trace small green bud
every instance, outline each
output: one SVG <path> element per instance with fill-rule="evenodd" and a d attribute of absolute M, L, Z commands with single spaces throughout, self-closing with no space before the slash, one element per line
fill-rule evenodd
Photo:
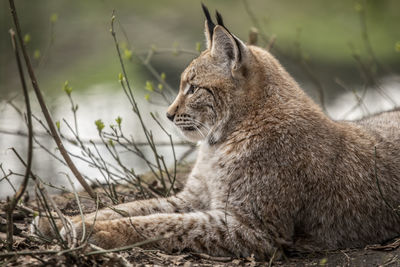
<path fill-rule="evenodd" d="M 122 119 L 119 115 L 115 120 L 118 125 L 119 126 L 120 126 L 122 122 Z"/>
<path fill-rule="evenodd" d="M 162 80 L 165 81 L 166 78 L 166 74 L 163 72 L 162 71 L 161 75 L 160 75 Z"/>
<path fill-rule="evenodd" d="M 72 92 L 72 87 L 69 86 L 69 82 L 67 81 L 66 80 L 63 87 L 64 93 L 65 91 L 67 95 L 70 96 Z"/>
<path fill-rule="evenodd" d="M 55 123 L 58 130 L 59 132 L 60 130 L 60 121 L 56 121 Z"/>
<path fill-rule="evenodd" d="M 74 109 L 76 113 L 76 111 L 77 111 L 79 107 L 77 103 Z"/>
<path fill-rule="evenodd" d="M 114 147 L 114 143 L 112 139 L 109 139 L 108 142 L 110 146 Z"/>
<path fill-rule="evenodd" d="M 36 210 L 33 214 L 33 216 L 35 219 L 38 215 L 39 217 L 39 214 Z"/>
<path fill-rule="evenodd" d="M 50 18 L 50 22 L 53 23 L 57 22 L 58 18 L 58 14 L 56 13 L 52 13 L 54 14 L 51 14 Z"/>
<path fill-rule="evenodd" d="M 400 41 L 397 41 L 395 45 L 395 50 L 396 52 L 400 52 Z"/>
<path fill-rule="evenodd" d="M 149 101 L 150 99 L 150 94 L 145 94 L 144 98 L 145 98 L 146 101 Z"/>
<path fill-rule="evenodd" d="M 328 261 L 327 258 L 324 258 L 320 260 L 319 265 L 321 266 L 325 266 L 326 265 Z"/>
<path fill-rule="evenodd" d="M 132 51 L 128 49 L 125 49 L 124 52 L 124 57 L 129 60 L 133 59 L 132 58 Z"/>
<path fill-rule="evenodd" d="M 118 76 L 119 81 L 122 82 L 123 78 L 123 77 L 122 73 L 119 73 Z"/>
<path fill-rule="evenodd" d="M 97 129 L 99 132 L 100 133 L 101 133 L 105 126 L 104 125 L 104 124 L 101 119 L 99 119 L 95 121 L 95 126 L 96 124 Z"/>
<path fill-rule="evenodd" d="M 38 60 L 41 56 L 41 54 L 40 50 L 36 49 L 34 52 L 34 56 L 33 54 L 34 59 Z"/>
<path fill-rule="evenodd" d="M 114 21 L 116 17 L 115 16 L 114 14 L 112 17 L 112 23 Z"/>
<path fill-rule="evenodd" d="M 154 90 L 154 87 L 152 82 L 148 81 L 146 81 L 146 87 L 145 85 L 146 90 L 150 91 L 151 92 L 155 91 Z"/>
<path fill-rule="evenodd" d="M 196 51 L 200 53 L 201 51 L 201 43 L 200 42 L 196 42 Z"/>
<path fill-rule="evenodd" d="M 159 83 L 158 86 L 158 88 L 161 92 L 163 89 L 163 84 Z"/>
<path fill-rule="evenodd" d="M 31 37 L 30 34 L 25 34 L 24 39 L 25 40 L 23 40 L 25 44 L 27 44 L 31 41 Z"/>

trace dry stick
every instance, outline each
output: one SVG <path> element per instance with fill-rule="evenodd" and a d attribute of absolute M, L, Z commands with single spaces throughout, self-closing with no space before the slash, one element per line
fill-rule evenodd
<path fill-rule="evenodd" d="M 33 250 L 24 251 L 10 252 L 0 253 L 0 258 L 10 257 L 13 256 L 32 255 L 42 255 L 59 254 L 63 254 L 65 253 L 74 251 L 79 250 L 85 247 L 86 245 L 87 244 L 80 246 L 75 248 L 63 250 L 62 251 L 56 250 L 43 250 L 31 251 Z"/>
<path fill-rule="evenodd" d="M 165 239 L 164 235 L 160 237 L 157 237 L 152 239 L 148 239 L 134 244 L 122 247 L 117 247 L 119 248 L 105 250 L 93 251 L 89 252 L 85 254 L 86 256 L 93 255 L 103 254 L 108 253 L 124 251 L 129 250 L 133 248 L 137 247 L 151 243 L 159 241 Z"/>
<path fill-rule="evenodd" d="M 23 92 L 27 111 L 28 131 L 29 134 L 28 139 L 28 155 L 27 164 L 23 181 L 19 189 L 8 203 L 6 207 L 7 215 L 7 235 L 8 249 L 12 251 L 13 237 L 13 217 L 12 215 L 15 208 L 25 191 L 28 183 L 31 170 L 32 159 L 33 153 L 33 142 L 32 144 L 33 134 L 32 125 L 31 110 L 28 92 L 20 58 L 15 37 L 15 33 L 11 28 L 10 30 L 11 40 L 17 63 L 18 69 L 19 74 L 22 85 Z"/>
<path fill-rule="evenodd" d="M 78 170 L 69 156 L 68 153 L 64 147 L 62 142 L 55 128 L 55 127 L 45 103 L 41 92 L 38 85 L 32 66 L 23 41 L 22 34 L 20 26 L 15 7 L 14 0 L 9 0 L 11 12 L 16 29 L 18 38 L 21 45 L 21 49 L 23 53 L 25 61 L 32 84 L 34 90 L 42 111 L 45 117 L 47 123 L 55 141 L 60 152 L 74 175 L 78 180 L 83 187 L 94 200 L 97 198 L 94 192 L 84 179 Z"/>

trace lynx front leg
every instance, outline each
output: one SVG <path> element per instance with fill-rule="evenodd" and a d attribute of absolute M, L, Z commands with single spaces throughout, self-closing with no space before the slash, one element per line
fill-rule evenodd
<path fill-rule="evenodd" d="M 187 190 L 185 190 L 175 196 L 164 198 L 159 198 L 135 201 L 107 208 L 85 215 L 85 221 L 91 224 L 95 221 L 109 220 L 126 217 L 140 216 L 158 213 L 177 213 L 190 212 L 196 210 L 202 210 L 208 208 L 208 202 L 201 197 L 198 192 Z M 42 235 L 49 237 L 54 237 L 55 234 L 51 227 L 49 219 L 45 217 L 34 219 L 32 230 L 34 234 L 38 232 Z M 71 218 L 72 221 L 78 223 L 83 219 L 78 215 Z M 57 221 L 57 226 L 62 227 L 61 222 Z"/>
<path fill-rule="evenodd" d="M 194 210 L 200 208 L 201 204 L 199 203 L 193 203 L 190 199 L 186 198 L 184 194 L 177 194 L 179 195 L 166 198 L 157 198 L 145 200 L 140 200 L 127 203 L 121 204 L 105 209 L 101 210 L 97 213 L 92 213 L 85 216 L 88 220 L 94 220 L 95 216 L 97 220 L 108 220 L 126 217 L 140 216 L 152 214 L 157 213 L 170 213 L 189 212 Z M 76 217 L 77 221 L 81 218 Z"/>
<path fill-rule="evenodd" d="M 159 241 L 146 245 L 149 248 L 159 248 L 169 252 L 187 249 L 194 252 L 203 253 L 219 256 L 249 256 L 253 254 L 258 258 L 264 258 L 272 255 L 275 251 L 273 244 L 266 234 L 261 231 L 254 229 L 250 229 L 242 225 L 232 216 L 226 216 L 223 211 L 216 210 L 207 212 L 195 212 L 180 214 L 155 214 L 151 215 L 117 219 L 109 221 L 97 221 L 94 226 L 86 222 L 86 228 L 90 232 L 93 226 L 92 234 L 89 238 L 89 242 L 104 248 L 112 248 L 129 245 L 138 242 L 162 236 L 169 236 Z M 79 235 L 82 225 L 78 225 L 77 228 Z"/>

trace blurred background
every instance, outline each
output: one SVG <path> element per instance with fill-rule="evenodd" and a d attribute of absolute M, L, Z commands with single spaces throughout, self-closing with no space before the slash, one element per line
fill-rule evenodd
<path fill-rule="evenodd" d="M 164 117 L 168 101 L 172 101 L 179 85 L 180 74 L 188 64 L 205 46 L 203 31 L 204 18 L 199 1 L 171 0 L 140 1 L 136 0 L 88 0 L 84 1 L 72 0 L 17 0 L 16 4 L 27 48 L 33 62 L 40 86 L 55 121 L 60 121 L 60 131 L 66 136 L 73 137 L 63 119 L 73 125 L 74 118 L 69 99 L 64 89 L 66 80 L 74 101 L 78 106 L 76 113 L 80 137 L 85 140 L 100 138 L 94 121 L 101 119 L 107 129 L 120 115 L 125 133 L 140 143 L 144 138 L 138 122 L 121 88 L 118 78 L 121 69 L 114 42 L 110 33 L 111 13 L 115 10 L 117 36 L 134 94 L 148 126 L 153 132 L 157 143 L 167 142 L 168 138 L 151 118 L 149 112 L 159 113 L 159 120 L 172 134 L 174 141 L 182 142 L 180 135 Z M 353 119 L 378 111 L 392 108 L 400 104 L 400 12 L 400 2 L 396 0 L 336 1 L 309 0 L 303 1 L 238 0 L 203 0 L 211 11 L 218 9 L 223 16 L 226 26 L 242 40 L 252 42 L 271 51 L 311 97 L 322 106 L 329 116 L 335 119 Z M 21 87 L 8 30 L 13 27 L 7 1 L 1 1 L 0 7 L 0 199 L 13 192 L 10 182 L 17 186 L 24 168 L 9 148 L 14 147 L 26 158 L 27 139 L 23 134 L 27 132 L 25 122 L 17 110 L 25 111 Z M 45 136 L 45 129 L 35 120 L 35 130 L 38 140 L 34 147 L 33 171 L 53 185 L 68 186 L 64 178 L 60 178 L 68 169 L 41 148 L 40 144 L 50 152 L 59 155 L 52 140 Z M 126 152 L 123 160 L 138 173 L 148 171 L 141 158 Z M 94 179 L 102 179 L 98 171 L 87 163 L 76 159 L 79 169 L 86 175 Z M 185 161 L 192 161 L 195 157 L 195 152 L 186 157 L 191 147 L 185 144 L 176 146 L 177 159 L 183 156 Z M 167 164 L 173 164 L 171 148 L 167 146 L 160 146 L 160 151 L 167 160 Z M 31 94 L 34 114 L 41 120 L 42 116 L 33 94 Z M 66 148 L 78 155 L 82 153 L 78 147 L 70 144 Z M 99 146 L 100 152 L 108 161 L 104 147 Z M 143 147 L 144 153 L 151 153 L 149 148 Z"/>

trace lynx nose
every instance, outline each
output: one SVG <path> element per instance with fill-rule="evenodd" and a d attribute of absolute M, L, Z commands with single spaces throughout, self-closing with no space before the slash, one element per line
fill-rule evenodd
<path fill-rule="evenodd" d="M 167 112 L 166 115 L 169 120 L 173 121 L 174 120 L 175 114 L 172 114 L 172 115 Z"/>

